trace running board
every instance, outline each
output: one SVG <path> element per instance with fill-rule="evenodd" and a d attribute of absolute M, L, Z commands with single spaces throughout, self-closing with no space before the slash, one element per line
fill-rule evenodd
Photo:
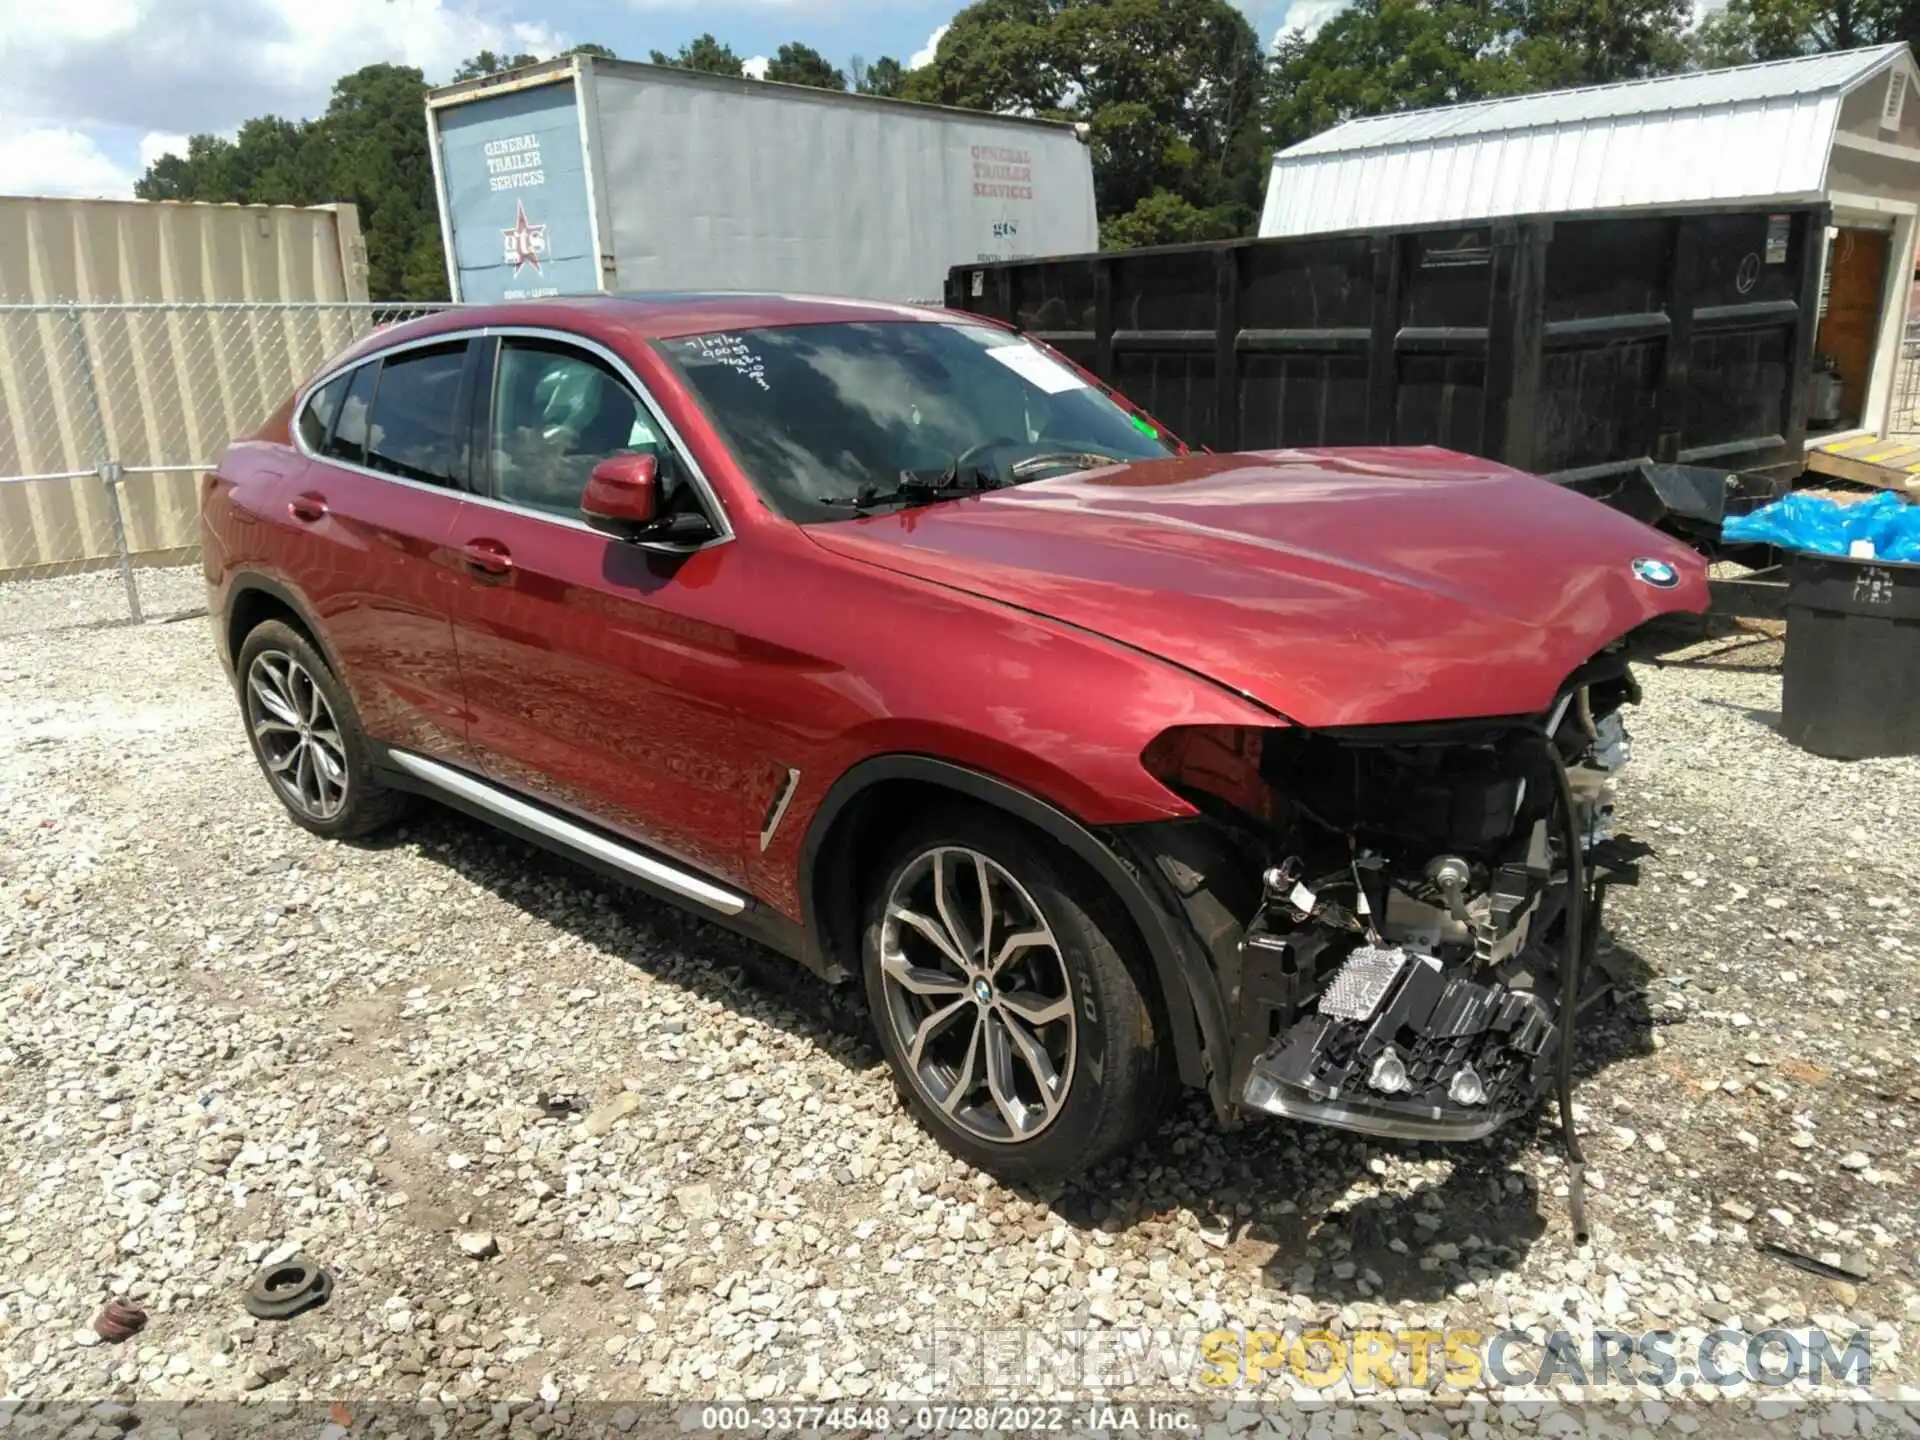
<path fill-rule="evenodd" d="M 388 750 L 388 761 L 419 780 L 492 814 L 658 888 L 725 916 L 742 914 L 748 903 L 747 898 L 524 800 L 487 781 L 460 770 L 406 751 Z"/>

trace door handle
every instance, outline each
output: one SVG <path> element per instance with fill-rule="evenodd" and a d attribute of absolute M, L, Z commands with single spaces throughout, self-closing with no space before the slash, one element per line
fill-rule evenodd
<path fill-rule="evenodd" d="M 306 523 L 313 523 L 321 519 L 329 512 L 325 497 L 316 492 L 308 491 L 297 495 L 289 502 L 288 509 L 293 518 Z"/>
<path fill-rule="evenodd" d="M 480 539 L 469 542 L 462 549 L 462 557 L 469 570 L 481 578 L 501 578 L 511 574 L 512 564 L 510 553 L 505 545 L 495 540 Z"/>

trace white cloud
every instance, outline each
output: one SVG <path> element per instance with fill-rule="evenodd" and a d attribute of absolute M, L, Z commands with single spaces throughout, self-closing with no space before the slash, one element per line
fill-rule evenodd
<path fill-rule="evenodd" d="M 1293 0 L 1273 40 L 1276 49 L 1291 31 L 1298 29 L 1311 38 L 1330 20 L 1348 5 L 1348 0 Z"/>
<path fill-rule="evenodd" d="M 0 130 L 0 194 L 125 199 L 132 198 L 135 175 L 114 162 L 91 137 L 75 129 L 60 127 Z"/>
<path fill-rule="evenodd" d="M 150 167 L 164 155 L 171 154 L 185 157 L 188 151 L 189 137 L 183 134 L 154 131 L 145 135 L 139 143 L 139 160 L 143 171 Z"/>
<path fill-rule="evenodd" d="M 932 63 L 936 55 L 941 40 L 951 28 L 949 24 L 942 24 L 932 32 L 925 46 L 911 55 L 907 63 L 907 68 L 911 70 L 922 68 Z"/>
<path fill-rule="evenodd" d="M 769 57 L 761 55 L 751 57 L 742 62 L 743 73 L 750 78 L 765 80 L 770 62 Z"/>
<path fill-rule="evenodd" d="M 141 7 L 138 0 L 68 0 L 63 4 L 20 8 L 17 14 L 0 17 L 7 28 L 0 33 L 30 40 L 38 37 L 61 36 L 91 39 L 104 37 L 124 29 L 138 19 Z"/>
<path fill-rule="evenodd" d="M 334 79 L 361 66 L 381 61 L 418 66 L 431 80 L 444 81 L 460 60 L 482 49 L 552 53 L 564 44 L 546 25 L 502 22 L 487 17 L 474 0 L 145 0 L 68 0 L 53 4 L 0 4 L 0 102 L 11 115 L 52 127 L 122 126 L 145 132 L 223 131 L 264 112 L 304 118 L 324 109 Z"/>

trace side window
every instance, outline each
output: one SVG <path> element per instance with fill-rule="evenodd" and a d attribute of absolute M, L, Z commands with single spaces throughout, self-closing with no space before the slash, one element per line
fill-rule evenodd
<path fill-rule="evenodd" d="M 337 377 L 310 397 L 298 420 L 299 433 L 307 448 L 317 454 L 322 448 L 337 416 L 350 379 L 347 375 Z"/>
<path fill-rule="evenodd" d="M 340 413 L 324 452 L 326 456 L 356 465 L 365 465 L 369 415 L 379 364 L 375 362 L 362 365 L 351 374 L 340 405 Z"/>
<path fill-rule="evenodd" d="M 364 463 L 370 468 L 412 480 L 441 485 L 454 485 L 464 472 L 464 424 L 459 404 L 461 379 L 466 359 L 465 341 L 449 347 L 405 352 L 382 361 L 371 411 Z"/>
<path fill-rule="evenodd" d="M 491 443 L 495 498 L 553 513 L 575 515 L 592 468 L 605 458 L 623 452 L 652 453 L 667 461 L 666 445 L 653 418 L 617 375 L 597 358 L 560 344 L 507 338 L 500 349 L 492 414 Z"/>

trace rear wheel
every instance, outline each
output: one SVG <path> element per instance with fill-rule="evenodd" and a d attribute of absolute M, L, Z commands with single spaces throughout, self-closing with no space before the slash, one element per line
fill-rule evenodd
<path fill-rule="evenodd" d="M 236 664 L 249 739 L 262 771 L 292 818 L 309 831 L 331 839 L 363 836 L 399 817 L 410 798 L 381 786 L 375 778 L 352 701 L 307 637 L 282 621 L 268 620 L 253 629 L 244 641 Z"/>
<path fill-rule="evenodd" d="M 863 939 L 865 983 L 881 1042 L 900 1088 L 919 1121 L 950 1151 L 1005 1179 L 1040 1181 L 1075 1176 L 1137 1138 L 1159 1116 L 1161 1053 L 1131 937 L 1114 897 L 1051 847 L 1012 822 L 959 812 L 906 835 L 870 896 Z"/>

